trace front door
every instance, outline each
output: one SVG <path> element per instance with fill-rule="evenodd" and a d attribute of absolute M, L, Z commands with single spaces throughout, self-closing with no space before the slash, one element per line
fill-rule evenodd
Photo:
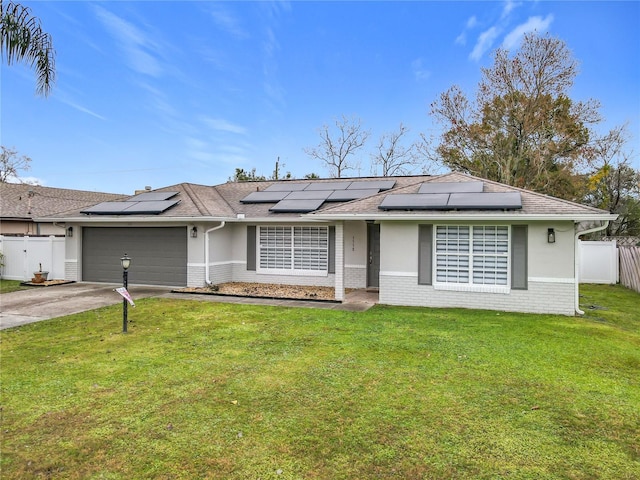
<path fill-rule="evenodd" d="M 380 258 L 380 224 L 367 223 L 367 228 L 368 259 L 367 268 L 367 288 L 379 288 Z"/>

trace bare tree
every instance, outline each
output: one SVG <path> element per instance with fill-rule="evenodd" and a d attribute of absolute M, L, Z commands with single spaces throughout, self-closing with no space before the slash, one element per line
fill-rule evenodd
<path fill-rule="evenodd" d="M 591 172 L 586 179 L 586 184 L 584 201 L 591 205 L 619 215 L 617 219 L 609 224 L 606 231 L 607 236 L 640 235 L 640 170 L 634 169 L 631 160 L 633 156 L 627 148 L 628 134 L 626 125 L 616 127 L 606 134 L 593 140 L 590 147 L 589 158 L 592 168 Z"/>
<path fill-rule="evenodd" d="M 1 146 L 0 161 L 0 183 L 6 183 L 10 181 L 19 181 L 19 171 L 28 171 L 30 168 L 31 158 L 24 156 L 18 156 L 18 152 L 15 150 Z"/>
<path fill-rule="evenodd" d="M 381 135 L 374 154 L 371 155 L 372 159 L 372 171 L 377 174 L 377 167 L 381 166 L 381 176 L 391 176 L 412 174 L 421 163 L 417 154 L 417 146 L 414 144 L 407 146 L 402 143 L 409 129 L 400 122 L 398 130 Z"/>
<path fill-rule="evenodd" d="M 327 124 L 318 130 L 322 141 L 315 147 L 304 149 L 305 153 L 311 157 L 322 162 L 329 170 L 330 177 L 337 178 L 341 178 L 345 171 L 358 169 L 359 165 L 352 157 L 357 151 L 363 147 L 371 132 L 362 129 L 361 120 L 356 118 L 348 118 L 343 115 L 341 119 L 335 119 L 335 128 L 333 132 Z"/>

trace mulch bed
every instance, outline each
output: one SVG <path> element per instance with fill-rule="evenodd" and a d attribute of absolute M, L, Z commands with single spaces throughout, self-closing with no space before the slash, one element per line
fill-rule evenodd
<path fill-rule="evenodd" d="M 41 287 L 54 286 L 67 284 L 72 283 L 74 283 L 74 281 L 66 280 L 47 280 L 47 281 L 39 283 L 29 282 L 21 282 L 20 286 L 21 285 L 26 286 Z"/>
<path fill-rule="evenodd" d="M 189 293 L 215 295 L 238 296 L 257 298 L 309 300 L 314 301 L 335 301 L 335 291 L 333 287 L 304 286 L 296 285 L 264 284 L 259 283 L 231 282 L 205 287 L 190 287 L 173 290 L 173 292 L 180 293 Z"/>

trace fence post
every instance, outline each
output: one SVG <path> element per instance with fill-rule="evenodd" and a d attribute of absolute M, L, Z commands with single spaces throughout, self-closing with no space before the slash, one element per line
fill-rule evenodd
<path fill-rule="evenodd" d="M 23 281 L 29 281 L 31 277 L 28 277 L 29 257 L 29 236 L 25 235 L 23 238 L 24 247 L 23 248 L 24 255 L 23 258 Z"/>

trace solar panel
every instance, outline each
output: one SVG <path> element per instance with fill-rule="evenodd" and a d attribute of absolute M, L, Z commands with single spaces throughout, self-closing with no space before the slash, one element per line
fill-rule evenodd
<path fill-rule="evenodd" d="M 379 193 L 379 189 L 361 189 L 359 190 L 337 190 L 332 192 L 330 196 L 325 200 L 328 202 L 338 202 L 349 201 L 364 198 Z"/>
<path fill-rule="evenodd" d="M 264 190 L 266 191 L 253 192 L 248 195 L 241 200 L 240 199 L 241 203 L 271 203 L 280 201 L 288 195 L 291 191 L 268 191 Z"/>
<path fill-rule="evenodd" d="M 81 211 L 81 213 L 94 214 L 119 214 L 128 208 L 132 206 L 138 202 L 127 202 L 123 201 L 121 202 L 103 202 L 88 208 Z"/>
<path fill-rule="evenodd" d="M 322 199 L 315 200 L 282 200 L 268 210 L 272 212 L 285 212 L 306 213 L 317 210 L 325 201 Z"/>
<path fill-rule="evenodd" d="M 518 209 L 522 208 L 521 196 L 519 192 L 485 192 L 483 193 L 452 193 L 449 198 L 448 207 L 451 209 Z"/>
<path fill-rule="evenodd" d="M 122 215 L 145 214 L 159 214 L 179 203 L 179 200 L 165 200 L 161 201 L 151 201 L 133 202 L 129 201 L 117 202 L 104 202 L 81 211 L 80 213 L 102 215 Z"/>
<path fill-rule="evenodd" d="M 333 193 L 333 190 L 325 191 L 295 191 L 288 194 L 285 198 L 287 200 L 316 200 L 320 199 L 324 201 Z"/>
<path fill-rule="evenodd" d="M 127 200 L 132 202 L 137 201 L 160 201 L 167 200 L 173 197 L 180 192 L 145 192 L 132 197 Z"/>
<path fill-rule="evenodd" d="M 281 183 L 277 183 L 270 186 L 264 189 L 265 192 L 287 192 L 298 191 L 306 189 L 310 184 L 309 182 L 301 183 L 294 183 L 285 182 Z"/>
<path fill-rule="evenodd" d="M 352 190 L 371 189 L 378 189 L 381 191 L 389 190 L 393 188 L 396 182 L 395 180 L 374 180 L 370 181 L 356 181 L 352 182 L 348 189 Z"/>
<path fill-rule="evenodd" d="M 348 188 L 352 183 L 351 181 L 335 181 L 333 182 L 327 182 L 311 183 L 307 188 L 306 186 L 305 191 L 318 190 L 344 190 Z"/>
<path fill-rule="evenodd" d="M 119 213 L 124 215 L 137 214 L 158 214 L 163 212 L 177 204 L 180 200 L 164 200 L 162 201 L 150 201 L 136 202 L 125 210 Z"/>
<path fill-rule="evenodd" d="M 423 183 L 417 193 L 423 194 L 444 193 L 478 193 L 483 192 L 483 182 L 479 181 L 474 181 L 472 182 L 433 182 Z"/>
<path fill-rule="evenodd" d="M 382 201 L 378 208 L 382 210 L 438 210 L 447 209 L 447 203 L 449 198 L 449 194 L 389 194 Z"/>

